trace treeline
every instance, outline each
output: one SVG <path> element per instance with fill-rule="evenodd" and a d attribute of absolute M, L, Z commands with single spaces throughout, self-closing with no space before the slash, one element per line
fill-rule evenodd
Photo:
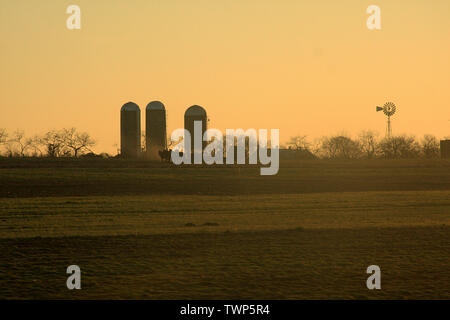
<path fill-rule="evenodd" d="M 313 157 L 327 159 L 365 159 L 381 158 L 390 159 L 413 158 L 438 158 L 440 153 L 440 145 L 439 141 L 435 136 L 427 134 L 420 139 L 410 135 L 399 135 L 388 138 L 379 138 L 379 134 L 373 131 L 363 131 L 355 138 L 345 135 L 337 135 L 324 137 L 311 141 L 304 135 L 292 137 L 286 145 L 286 148 L 300 151 L 304 154 Z"/>
<path fill-rule="evenodd" d="M 292 137 L 281 149 L 297 150 L 301 158 L 344 159 L 368 159 L 381 158 L 390 159 L 413 158 L 438 158 L 440 154 L 440 142 L 435 136 L 428 134 L 419 139 L 411 135 L 399 135 L 388 138 L 380 138 L 378 133 L 373 131 L 363 131 L 355 138 L 345 135 L 325 136 L 311 141 L 305 134 Z M 52 130 L 40 135 L 27 137 L 23 130 L 16 130 L 10 134 L 4 129 L 0 128 L 0 156 L 13 157 L 72 157 L 89 156 L 106 158 L 111 156 L 105 153 L 98 155 L 90 149 L 96 145 L 96 141 L 86 132 L 78 132 L 75 128 Z"/>
<path fill-rule="evenodd" d="M 19 129 L 10 134 L 4 129 L 0 128 L 0 155 L 10 157 L 61 157 L 77 157 L 88 154 L 94 154 L 91 148 L 97 145 L 95 141 L 87 132 L 79 132 L 74 128 L 56 130 L 52 130 L 40 135 L 36 135 L 32 137 L 27 137 L 24 131 Z"/>

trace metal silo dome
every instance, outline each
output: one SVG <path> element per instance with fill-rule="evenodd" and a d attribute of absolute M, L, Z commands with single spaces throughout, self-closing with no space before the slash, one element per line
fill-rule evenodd
<path fill-rule="evenodd" d="M 164 104 L 162 102 L 158 101 L 153 101 L 149 103 L 148 104 L 146 108 L 147 111 L 156 110 L 165 110 Z"/>
<path fill-rule="evenodd" d="M 189 117 L 191 116 L 198 117 L 198 116 L 202 117 L 206 117 L 206 113 L 205 109 L 200 106 L 196 105 L 193 105 L 187 109 L 185 113 L 185 117 Z"/>
<path fill-rule="evenodd" d="M 121 111 L 139 111 L 140 113 L 140 109 L 139 107 L 136 103 L 132 102 L 128 102 L 122 106 Z"/>

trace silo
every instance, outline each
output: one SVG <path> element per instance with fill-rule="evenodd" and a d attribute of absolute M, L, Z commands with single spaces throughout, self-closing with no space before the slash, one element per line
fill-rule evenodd
<path fill-rule="evenodd" d="M 137 158 L 140 152 L 141 146 L 141 140 L 140 117 L 140 110 L 138 105 L 132 102 L 128 102 L 122 106 L 120 115 L 121 137 L 121 153 L 122 157 L 129 158 Z"/>
<path fill-rule="evenodd" d="M 190 132 L 191 138 L 191 150 L 194 151 L 194 143 L 195 139 L 194 134 L 194 121 L 201 121 L 201 136 L 196 139 L 203 141 L 202 142 L 202 151 L 206 147 L 206 143 L 203 139 L 203 135 L 207 128 L 207 115 L 206 111 L 202 107 L 197 105 L 193 105 L 186 110 L 184 117 L 184 126 L 186 130 Z M 187 151 L 189 150 L 185 150 L 185 152 Z"/>
<path fill-rule="evenodd" d="M 147 105 L 146 110 L 146 151 L 148 159 L 155 159 L 155 160 L 159 158 L 159 151 L 167 149 L 166 128 L 166 111 L 164 105 L 159 101 L 152 101 Z"/>
<path fill-rule="evenodd" d="M 440 143 L 440 150 L 441 158 L 446 159 L 450 159 L 450 140 L 441 140 Z"/>

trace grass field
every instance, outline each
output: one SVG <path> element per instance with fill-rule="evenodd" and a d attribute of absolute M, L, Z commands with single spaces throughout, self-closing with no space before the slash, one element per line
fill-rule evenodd
<path fill-rule="evenodd" d="M 436 160 L 367 161 L 341 162 L 325 161 L 283 162 L 278 176 L 260 177 L 258 167 L 174 167 L 164 164 L 135 161 L 97 160 L 89 161 L 29 159 L 25 160 L 0 159 L 0 298 L 105 299 L 110 298 L 185 299 L 343 299 L 450 298 L 450 161 Z M 78 264 L 82 271 L 82 290 L 68 290 L 65 284 L 67 277 L 65 270 L 71 264 Z M 366 289 L 366 268 L 373 264 L 379 265 L 382 273 L 382 290 Z"/>

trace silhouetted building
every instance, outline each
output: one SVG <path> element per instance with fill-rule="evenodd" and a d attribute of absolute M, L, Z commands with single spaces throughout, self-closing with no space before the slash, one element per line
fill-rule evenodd
<path fill-rule="evenodd" d="M 140 152 L 141 148 L 141 140 L 140 117 L 140 110 L 138 105 L 132 102 L 128 102 L 122 106 L 120 114 L 121 148 L 121 153 L 122 157 L 131 158 L 137 158 Z"/>
<path fill-rule="evenodd" d="M 194 143 L 195 139 L 194 124 L 195 121 L 201 121 L 201 128 L 200 137 L 196 139 L 202 139 L 202 151 L 206 147 L 206 143 L 203 139 L 203 135 L 207 128 L 207 115 L 206 111 L 202 107 L 197 105 L 193 105 L 186 110 L 184 117 L 184 126 L 186 130 L 190 132 L 191 138 L 191 150 L 194 151 Z M 189 152 L 190 151 L 185 148 L 185 151 Z"/>
<path fill-rule="evenodd" d="M 166 117 L 166 111 L 164 105 L 159 101 L 152 101 L 147 105 L 146 110 L 146 149 L 147 157 L 151 159 L 159 159 L 158 152 L 167 149 Z"/>
<path fill-rule="evenodd" d="M 450 159 L 450 140 L 441 140 L 440 143 L 440 150 L 441 158 L 443 158 Z"/>

